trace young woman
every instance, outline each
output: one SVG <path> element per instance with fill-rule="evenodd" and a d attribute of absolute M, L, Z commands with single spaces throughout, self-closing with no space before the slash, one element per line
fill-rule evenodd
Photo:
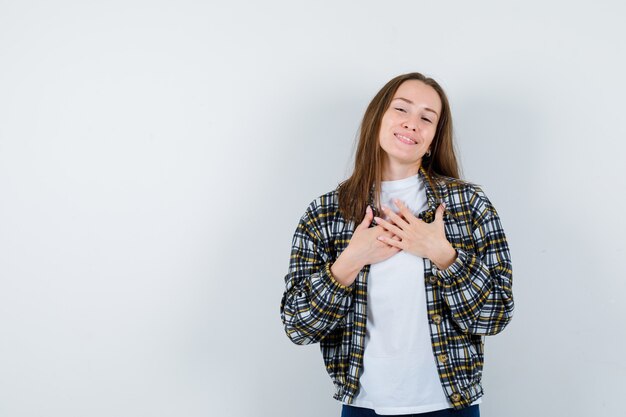
<path fill-rule="evenodd" d="M 513 316 L 512 267 L 508 244 L 497 212 L 480 186 L 460 179 L 454 150 L 450 107 L 445 93 L 436 81 L 419 73 L 409 73 L 393 78 L 373 98 L 363 117 L 353 174 L 335 189 L 314 199 L 303 214 L 293 236 L 290 262 L 281 303 L 281 316 L 287 336 L 297 345 L 319 343 L 327 370 L 335 386 L 334 398 L 342 402 L 342 416 L 410 415 L 429 416 L 478 416 L 482 394 L 483 338 L 502 331 Z"/>

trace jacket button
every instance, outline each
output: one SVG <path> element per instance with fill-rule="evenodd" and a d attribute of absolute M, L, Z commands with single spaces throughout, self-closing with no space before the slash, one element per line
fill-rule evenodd
<path fill-rule="evenodd" d="M 442 317 L 440 315 L 434 314 L 432 317 L 433 322 L 437 324 L 440 324 L 442 320 Z"/>
<path fill-rule="evenodd" d="M 441 363 L 446 363 L 448 359 L 448 355 L 444 353 L 445 354 L 442 354 L 438 355 L 438 358 Z"/>
<path fill-rule="evenodd" d="M 435 284 L 437 283 L 437 277 L 433 275 L 432 274 L 429 278 L 429 282 L 434 285 Z"/>
<path fill-rule="evenodd" d="M 460 394 L 456 393 L 453 393 L 451 396 L 451 400 L 454 402 L 458 402 L 461 398 Z"/>

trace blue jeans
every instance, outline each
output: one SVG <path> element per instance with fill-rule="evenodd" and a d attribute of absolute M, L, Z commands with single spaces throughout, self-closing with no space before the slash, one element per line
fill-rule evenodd
<path fill-rule="evenodd" d="M 480 417 L 479 406 L 478 404 L 458 410 L 451 408 L 430 412 L 415 414 L 396 415 L 395 417 L 474 417 Z M 342 404 L 342 410 L 341 417 L 370 417 L 381 416 L 371 409 Z"/>

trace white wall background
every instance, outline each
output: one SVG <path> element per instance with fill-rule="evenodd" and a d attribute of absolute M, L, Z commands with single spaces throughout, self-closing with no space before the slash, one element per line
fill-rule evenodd
<path fill-rule="evenodd" d="M 0 417 L 246 416 L 340 416 L 318 346 L 295 346 L 284 336 L 279 311 L 293 230 L 309 202 L 349 176 L 357 129 L 367 103 L 386 81 L 402 72 L 419 71 L 440 80 L 451 100 L 464 177 L 482 184 L 499 212 L 512 248 L 516 317 L 503 334 L 487 339 L 482 416 L 620 416 L 626 371 L 624 355 L 625 229 L 624 109 L 626 61 L 623 50 L 625 5 L 618 1 L 440 1 L 228 1 L 0 1 Z"/>

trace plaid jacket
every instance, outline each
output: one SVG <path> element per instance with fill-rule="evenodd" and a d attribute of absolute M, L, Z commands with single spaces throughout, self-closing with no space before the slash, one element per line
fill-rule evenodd
<path fill-rule="evenodd" d="M 484 336 L 500 333 L 512 318 L 514 307 L 512 291 L 512 267 L 508 244 L 498 214 L 480 186 L 442 176 L 429 178 L 422 166 L 418 175 L 425 185 L 428 208 L 416 216 L 428 223 L 434 221 L 434 213 L 441 201 L 446 203 L 444 219 L 446 237 L 458 253 L 456 259 L 446 270 L 440 270 L 429 259 L 424 258 L 424 278 L 432 347 L 441 383 L 451 407 L 458 409 L 468 406 L 483 394 L 481 382 Z M 348 244 L 356 224 L 345 220 L 338 211 L 338 194 L 336 189 L 313 199 L 301 218 L 294 233 L 288 272 L 285 277 L 285 288 L 280 305 L 281 318 L 287 335 L 292 342 L 299 345 L 319 343 L 327 371 L 335 386 L 334 399 L 351 403 L 359 388 L 359 377 L 362 370 L 366 321 L 367 281 L 369 264 L 362 268 L 353 285 L 343 286 L 331 274 L 330 267 Z"/>

